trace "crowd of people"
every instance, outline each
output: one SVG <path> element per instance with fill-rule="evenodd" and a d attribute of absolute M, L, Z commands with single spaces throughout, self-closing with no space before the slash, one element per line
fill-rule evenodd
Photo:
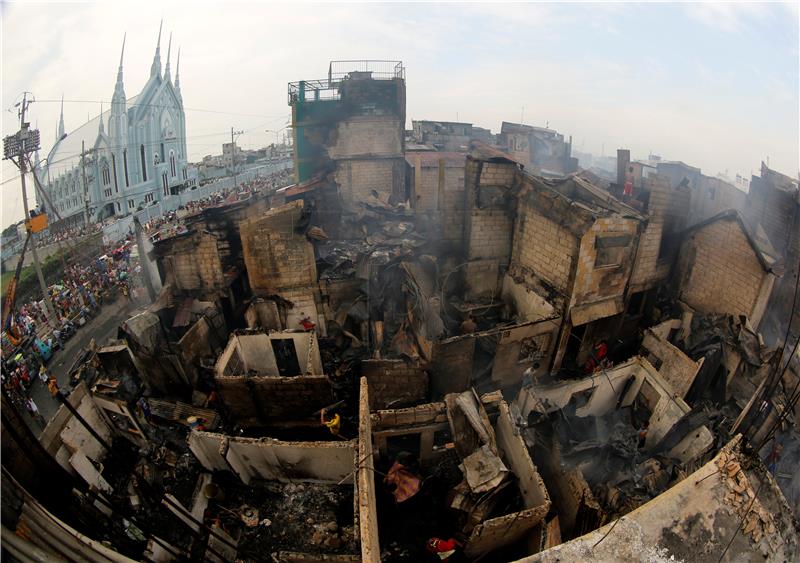
<path fill-rule="evenodd" d="M 130 232 L 126 240 L 104 249 L 104 253 L 88 264 L 74 264 L 65 269 L 60 280 L 48 288 L 55 311 L 55 329 L 48 323 L 43 296 L 17 305 L 12 317 L 11 328 L 2 333 L 2 384 L 13 402 L 28 411 L 33 419 L 44 425 L 44 421 L 29 392 L 37 377 L 48 387 L 56 384 L 47 367 L 53 352 L 63 347 L 64 342 L 101 309 L 104 302 L 119 297 L 132 300 L 135 291 L 143 286 L 141 278 L 141 266 L 130 256 L 135 234 Z M 275 189 L 291 183 L 292 173 L 288 169 L 265 176 L 260 176 L 248 182 L 242 182 L 235 188 L 227 188 L 213 193 L 207 197 L 190 203 L 176 211 L 169 211 L 143 225 L 145 232 L 155 241 L 185 231 L 184 218 L 208 208 L 249 198 L 254 193 Z M 89 231 L 75 229 L 44 237 L 47 244 L 78 236 Z M 93 225 L 92 230 L 100 229 L 101 225 Z"/>
<path fill-rule="evenodd" d="M 34 299 L 19 305 L 13 316 L 10 329 L 2 333 L 3 358 L 0 379 L 11 400 L 28 411 L 36 421 L 41 417 L 37 406 L 29 394 L 37 375 L 46 386 L 50 377 L 47 365 L 55 351 L 60 349 L 70 337 L 102 308 L 104 301 L 119 295 L 129 299 L 132 293 L 132 286 L 141 268 L 131 257 L 131 243 L 127 241 L 120 245 L 106 249 L 106 253 L 86 265 L 75 264 L 65 269 L 58 283 L 51 285 L 48 289 L 56 318 L 52 325 L 48 322 L 43 298 Z"/>
<path fill-rule="evenodd" d="M 208 208 L 231 203 L 247 198 L 254 193 L 259 193 L 266 190 L 273 190 L 291 183 L 294 173 L 290 170 L 282 170 L 265 176 L 258 176 L 249 182 L 242 182 L 235 188 L 226 188 L 212 193 L 207 197 L 191 201 L 176 211 L 170 211 L 145 223 L 143 227 L 153 243 L 186 232 L 184 221 L 185 218 L 196 214 Z"/>
<path fill-rule="evenodd" d="M 89 228 L 81 227 L 60 230 L 53 233 L 40 233 L 36 240 L 36 244 L 37 248 L 60 242 L 73 241 L 81 237 L 95 233 L 102 229 L 102 224 L 98 223 L 89 226 Z M 53 217 L 52 219 L 57 219 Z"/>

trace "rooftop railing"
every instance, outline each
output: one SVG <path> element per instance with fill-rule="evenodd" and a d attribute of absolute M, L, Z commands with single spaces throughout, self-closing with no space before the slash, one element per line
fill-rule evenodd
<path fill-rule="evenodd" d="M 288 83 L 288 104 L 303 102 L 331 100 L 337 100 L 341 98 L 340 89 L 341 83 L 347 80 L 369 79 L 380 80 L 405 79 L 405 68 L 400 61 L 372 60 L 347 60 L 343 61 L 331 61 L 327 79 L 306 80 Z"/>

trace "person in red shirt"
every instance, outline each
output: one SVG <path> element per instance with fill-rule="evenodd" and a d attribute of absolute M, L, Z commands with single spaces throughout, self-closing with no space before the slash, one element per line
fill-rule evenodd
<path fill-rule="evenodd" d="M 463 544 L 452 538 L 445 540 L 433 537 L 426 541 L 426 547 L 429 552 L 438 556 L 442 561 L 447 560 L 455 554 L 457 548 Z"/>

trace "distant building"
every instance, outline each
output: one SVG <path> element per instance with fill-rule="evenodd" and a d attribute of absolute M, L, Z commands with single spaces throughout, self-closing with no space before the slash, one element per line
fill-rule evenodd
<path fill-rule="evenodd" d="M 572 144 L 570 140 L 566 141 L 563 135 L 552 129 L 507 122 L 502 122 L 499 144 L 505 147 L 506 152 L 532 172 L 545 175 L 565 175 L 578 170 L 578 160 L 571 155 Z"/>
<path fill-rule="evenodd" d="M 495 144 L 496 139 L 489 129 L 477 127 L 470 123 L 423 120 L 413 120 L 412 139 L 416 144 L 434 147 L 437 151 L 454 152 L 464 152 L 468 150 L 470 141 L 475 140 L 491 145 Z"/>
<path fill-rule="evenodd" d="M 63 102 L 56 141 L 44 165 L 38 166 L 39 176 L 60 219 L 51 211 L 51 227 L 55 230 L 85 223 L 87 207 L 89 223 L 112 216 L 128 214 L 155 201 L 163 201 L 175 196 L 188 181 L 185 117 L 179 79 L 179 55 L 174 84 L 170 72 L 171 40 L 163 76 L 160 55 L 161 29 L 148 80 L 140 93 L 132 98 L 126 98 L 123 83 L 124 42 L 110 109 L 70 133 L 65 134 Z M 80 170 L 82 142 L 90 154 L 85 161 L 84 170 Z M 86 175 L 87 187 L 84 194 L 83 171 Z M 37 192 L 37 201 L 40 205 L 45 203 Z"/>
<path fill-rule="evenodd" d="M 234 164 L 234 154 L 235 158 L 236 164 L 240 164 L 244 162 L 245 158 L 240 148 L 234 143 L 223 143 L 222 148 L 222 157 L 223 165 L 230 167 Z"/>

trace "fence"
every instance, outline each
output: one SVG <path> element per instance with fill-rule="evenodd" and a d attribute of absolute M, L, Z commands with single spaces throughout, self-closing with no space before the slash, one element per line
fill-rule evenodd
<path fill-rule="evenodd" d="M 234 177 L 224 177 L 209 183 L 167 198 L 143 209 L 131 215 L 121 217 L 114 222 L 103 227 L 103 244 L 109 244 L 123 240 L 128 234 L 134 230 L 133 224 L 134 216 L 143 224 L 170 211 L 174 211 L 190 202 L 204 199 L 216 192 L 234 188 Z M 292 168 L 292 160 L 281 161 L 248 169 L 238 174 L 236 179 L 239 184 L 252 181 L 256 178 Z"/>

